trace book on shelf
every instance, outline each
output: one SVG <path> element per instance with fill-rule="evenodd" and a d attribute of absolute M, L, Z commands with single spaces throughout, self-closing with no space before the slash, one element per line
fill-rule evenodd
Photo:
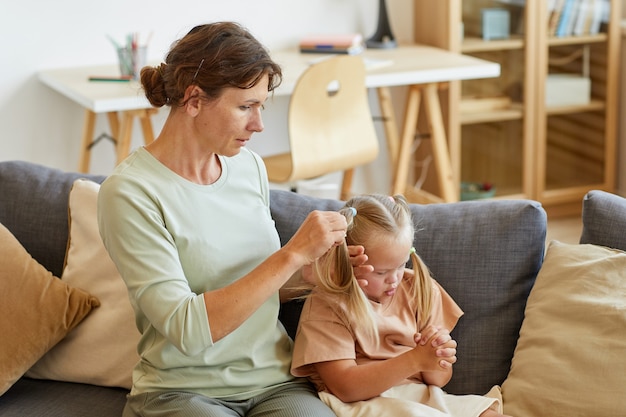
<path fill-rule="evenodd" d="M 565 0 L 560 14 L 560 18 L 557 26 L 555 35 L 558 37 L 568 36 L 569 21 L 571 20 L 575 7 L 575 3 L 579 0 Z"/>
<path fill-rule="evenodd" d="M 596 34 L 600 32 L 603 23 L 608 23 L 610 16 L 610 0 L 595 0 L 595 2 L 600 4 L 595 4 L 594 11 L 594 15 L 590 27 L 590 34 Z"/>
<path fill-rule="evenodd" d="M 549 9 L 548 34 L 550 36 L 555 36 L 557 32 L 557 28 L 561 19 L 561 16 L 563 9 L 566 0 L 551 0 L 548 5 Z"/>
<path fill-rule="evenodd" d="M 592 34 L 596 34 L 600 32 L 602 23 L 608 22 L 608 16 L 610 12 L 610 0 L 548 0 L 548 32 L 550 36 L 562 37 L 569 36 L 578 36 Z"/>
<path fill-rule="evenodd" d="M 350 33 L 348 34 L 337 34 L 315 35 L 310 35 L 305 37 L 300 40 L 299 45 L 300 52 L 307 53 L 322 53 L 327 54 L 331 53 L 346 54 L 350 54 L 352 55 L 361 53 L 365 48 L 362 35 L 358 33 Z"/>
<path fill-rule="evenodd" d="M 603 25 L 608 23 L 610 15 L 611 0 L 545 0 L 548 13 L 547 23 L 549 36 L 556 37 L 591 35 L 597 34 L 603 30 Z M 498 3 L 517 6 L 525 6 L 526 0 L 497 0 Z"/>
<path fill-rule="evenodd" d="M 593 16 L 593 0 L 583 0 L 580 1 L 578 10 L 573 29 L 573 35 L 578 36 L 588 34 L 592 16 Z"/>

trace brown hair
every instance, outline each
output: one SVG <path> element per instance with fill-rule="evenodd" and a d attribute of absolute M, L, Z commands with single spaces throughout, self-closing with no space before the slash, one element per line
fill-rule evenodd
<path fill-rule="evenodd" d="M 367 248 L 367 242 L 382 235 L 413 240 L 415 229 L 409 205 L 402 195 L 388 196 L 373 194 L 352 197 L 340 211 L 347 219 L 348 226 L 345 244 L 337 246 L 315 263 L 314 270 L 317 276 L 318 288 L 327 292 L 344 296 L 348 308 L 355 316 L 356 322 L 363 323 L 368 334 L 378 341 L 378 336 L 371 313 L 371 306 L 353 274 L 347 245 L 361 245 Z M 430 274 L 426 266 L 413 249 L 410 256 L 415 276 L 410 283 L 410 295 L 418 307 L 418 317 L 421 323 L 425 323 L 430 315 L 431 307 L 432 285 Z"/>
<path fill-rule="evenodd" d="M 269 79 L 268 91 L 273 91 L 282 81 L 281 67 L 271 59 L 268 51 L 251 33 L 239 24 L 231 22 L 217 22 L 194 27 L 182 38 L 175 42 L 167 55 L 165 62 L 156 67 L 146 66 L 141 71 L 141 82 L 147 98 L 153 106 L 160 107 L 165 105 L 174 106 L 184 105 L 183 100 L 186 89 L 193 84 L 198 85 L 209 98 L 218 98 L 224 88 L 231 87 L 246 89 L 255 86 L 264 75 L 268 75 Z"/>

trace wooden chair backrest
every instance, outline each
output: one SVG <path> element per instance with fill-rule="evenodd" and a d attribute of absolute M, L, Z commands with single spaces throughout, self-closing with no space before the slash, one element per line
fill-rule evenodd
<path fill-rule="evenodd" d="M 362 58 L 358 56 L 340 55 L 313 64 L 304 72 L 297 82 L 290 100 L 288 118 L 289 139 L 291 151 L 292 172 L 289 180 L 312 178 L 332 172 L 342 171 L 371 162 L 377 157 L 379 150 L 378 141 L 370 110 L 365 79 L 366 68 Z"/>

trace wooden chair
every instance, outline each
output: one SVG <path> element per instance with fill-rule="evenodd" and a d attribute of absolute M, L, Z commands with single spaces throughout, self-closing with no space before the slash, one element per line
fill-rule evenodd
<path fill-rule="evenodd" d="M 349 199 L 354 168 L 369 163 L 377 157 L 379 149 L 377 137 L 369 107 L 365 78 L 365 64 L 360 56 L 340 55 L 312 64 L 299 78 L 290 99 L 288 114 L 289 153 L 270 156 L 264 158 L 270 182 L 281 183 L 294 183 L 299 180 L 310 179 L 334 172 L 343 171 L 343 178 L 340 198 L 344 200 Z"/>

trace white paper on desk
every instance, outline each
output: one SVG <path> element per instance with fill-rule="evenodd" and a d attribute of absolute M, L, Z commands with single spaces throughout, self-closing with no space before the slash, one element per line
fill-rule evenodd
<path fill-rule="evenodd" d="M 393 61 L 389 59 L 377 59 L 371 58 L 361 57 L 365 63 L 366 71 L 372 70 L 389 66 L 393 64 Z M 327 55 L 323 55 L 319 57 L 309 60 L 307 64 L 312 65 L 334 57 L 338 55 L 334 54 L 329 54 Z"/>

